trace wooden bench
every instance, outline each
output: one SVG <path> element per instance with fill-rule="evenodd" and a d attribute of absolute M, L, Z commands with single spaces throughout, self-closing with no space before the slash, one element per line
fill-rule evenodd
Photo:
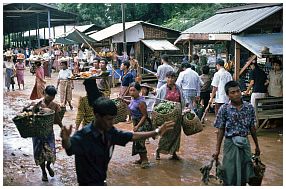
<path fill-rule="evenodd" d="M 257 124 L 257 131 L 258 131 L 263 128 L 269 119 L 280 118 L 284 117 L 283 116 L 283 97 L 266 97 L 264 98 L 257 98 L 255 101 L 255 109 Z M 265 120 L 261 123 L 263 124 L 259 124 L 259 120 Z"/>

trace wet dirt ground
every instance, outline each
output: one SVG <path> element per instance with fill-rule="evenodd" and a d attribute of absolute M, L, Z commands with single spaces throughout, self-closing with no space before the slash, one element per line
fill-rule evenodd
<path fill-rule="evenodd" d="M 215 130 L 212 125 L 215 116 L 211 113 L 207 115 L 204 130 L 198 134 L 186 137 L 182 131 L 180 150 L 178 154 L 182 160 L 170 160 L 168 155 L 161 155 L 161 161 L 155 160 L 155 150 L 159 140 L 150 139 L 150 144 L 146 144 L 149 158 L 151 165 L 148 169 L 142 169 L 137 165 L 132 163 L 139 158 L 131 155 L 132 142 L 128 143 L 125 147 L 116 146 L 109 166 L 107 184 L 113 186 L 183 186 L 197 186 L 204 185 L 201 181 L 201 174 L 199 168 L 210 162 L 212 153 L 215 151 L 216 139 Z M 25 81 L 25 90 L 18 90 L 18 86 L 15 86 L 15 91 L 8 92 L 3 88 L 3 155 L 3 182 L 4 186 L 77 186 L 75 169 L 73 156 L 67 156 L 64 150 L 61 146 L 61 139 L 59 136 L 60 131 L 59 126 L 54 125 L 54 130 L 56 138 L 57 158 L 56 162 L 53 166 L 55 173 L 55 177 L 49 177 L 49 182 L 41 182 L 41 171 L 39 167 L 35 165 L 33 157 L 32 138 L 21 138 L 19 133 L 11 119 L 26 105 L 30 103 L 29 96 L 32 90 L 34 83 L 34 77 L 26 70 Z M 266 166 L 266 170 L 262 185 L 267 186 L 283 186 L 283 143 L 282 124 L 275 129 L 263 129 L 258 134 L 258 138 L 261 150 L 261 157 L 262 161 Z M 78 98 L 85 95 L 85 91 L 81 81 L 75 81 L 75 88 L 73 92 L 73 111 L 68 108 L 63 119 L 63 125 L 74 125 L 77 109 Z M 126 123 L 121 123 L 114 125 L 118 128 L 126 130 L 132 130 L 131 125 Z M 51 84 L 56 85 L 56 81 L 57 73 L 52 73 L 52 79 L 46 79 L 47 84 Z M 116 97 L 118 93 L 118 87 L 112 89 L 112 97 Z M 218 185 L 218 181 L 212 180 L 208 185 Z M 252 139 L 250 138 L 253 153 L 254 147 Z M 59 103 L 59 94 L 54 101 Z M 215 168 L 210 172 L 214 174 Z"/>

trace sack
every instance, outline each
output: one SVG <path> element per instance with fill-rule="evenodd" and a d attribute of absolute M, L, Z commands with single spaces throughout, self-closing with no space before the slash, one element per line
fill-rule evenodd
<path fill-rule="evenodd" d="M 188 136 L 191 135 L 201 132 L 203 129 L 203 125 L 202 125 L 200 120 L 197 115 L 193 112 L 188 112 L 190 113 L 186 113 L 183 117 L 182 125 L 184 133 Z M 191 119 L 187 117 L 191 117 L 190 116 L 194 118 L 192 119 Z"/>
<path fill-rule="evenodd" d="M 261 161 L 259 156 L 253 155 L 252 158 L 254 170 L 255 176 L 251 178 L 250 177 L 248 184 L 252 186 L 261 186 L 261 185 L 264 175 L 266 167 Z"/>

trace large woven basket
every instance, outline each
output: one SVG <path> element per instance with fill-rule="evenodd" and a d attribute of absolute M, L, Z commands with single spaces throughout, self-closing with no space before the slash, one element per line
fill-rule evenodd
<path fill-rule="evenodd" d="M 164 122 L 169 121 L 175 121 L 175 122 L 179 119 L 180 119 L 181 112 L 181 108 L 179 103 L 175 103 L 175 108 L 173 110 L 166 114 L 162 114 L 157 112 L 153 108 L 152 115 L 152 125 L 153 123 L 154 127 L 158 127 L 162 125 Z"/>
<path fill-rule="evenodd" d="M 53 128 L 55 111 L 51 110 L 50 112 L 46 113 L 41 115 L 41 114 L 32 115 L 23 117 L 19 117 L 17 116 L 13 118 L 13 122 L 14 122 L 21 136 L 21 137 L 25 138 L 30 137 L 44 137 L 48 135 L 52 132 Z"/>
<path fill-rule="evenodd" d="M 62 120 L 66 111 L 66 107 L 65 106 L 61 106 L 61 112 L 60 110 L 59 115 L 61 119 Z"/>
<path fill-rule="evenodd" d="M 183 117 L 182 125 L 184 133 L 188 136 L 191 135 L 201 132 L 203 130 L 203 126 L 200 120 L 196 114 L 195 113 L 191 113 L 194 114 L 194 118 L 191 120 L 190 121 L 187 117 L 187 115 L 186 113 Z"/>
<path fill-rule="evenodd" d="M 129 112 L 127 104 L 125 102 L 124 103 L 122 99 L 112 99 L 115 100 L 119 100 L 120 103 L 117 106 L 116 104 L 117 108 L 117 114 L 114 119 L 114 124 L 116 124 L 120 122 L 125 122 L 127 118 L 128 110 Z"/>

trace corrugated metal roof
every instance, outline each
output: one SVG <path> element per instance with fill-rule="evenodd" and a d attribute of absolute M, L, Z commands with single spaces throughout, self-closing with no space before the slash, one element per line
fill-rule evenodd
<path fill-rule="evenodd" d="M 271 54 L 274 55 L 282 55 L 283 53 L 283 33 L 274 33 L 270 34 L 252 34 L 241 36 L 237 35 L 233 35 L 232 38 L 247 49 L 259 57 L 263 56 L 262 55 L 260 51 L 264 46 L 268 47 Z"/>
<path fill-rule="evenodd" d="M 98 41 L 100 41 L 107 38 L 115 35 L 121 32 L 123 32 L 123 24 L 121 23 L 116 23 L 118 24 L 111 25 L 111 26 L 99 31 L 95 33 L 90 35 L 90 37 Z M 164 27 L 154 24 L 146 22 L 140 21 L 134 21 L 130 22 L 126 22 L 125 24 L 125 28 L 126 30 L 135 26 L 136 25 L 141 23 L 144 24 L 156 27 L 177 32 L 179 32 L 180 31 Z"/>
<path fill-rule="evenodd" d="M 100 41 L 107 38 L 117 34 L 123 31 L 123 24 L 121 23 L 116 23 L 118 24 L 111 25 L 111 26 L 99 31 L 95 33 L 90 35 L 90 37 L 96 40 L 96 41 Z M 125 25 L 125 29 L 128 29 L 144 21 L 134 21 L 132 22 L 126 22 Z"/>
<path fill-rule="evenodd" d="M 272 7 L 267 7 L 256 9 L 255 9 L 233 12 L 218 14 L 215 15 L 182 32 L 182 34 L 187 33 L 239 33 L 251 26 L 280 10 L 284 7 L 280 6 L 274 6 Z"/>
<path fill-rule="evenodd" d="M 252 3 L 254 4 L 249 4 L 241 6 L 239 6 L 228 8 L 221 9 L 217 11 L 216 10 L 216 14 L 221 13 L 232 12 L 245 10 L 254 9 L 267 7 L 274 6 L 282 6 L 282 3 Z"/>
<path fill-rule="evenodd" d="M 159 51 L 174 50 L 179 50 L 179 48 L 178 48 L 168 41 L 166 40 L 141 40 L 144 44 L 152 50 L 154 51 L 155 50 Z"/>

